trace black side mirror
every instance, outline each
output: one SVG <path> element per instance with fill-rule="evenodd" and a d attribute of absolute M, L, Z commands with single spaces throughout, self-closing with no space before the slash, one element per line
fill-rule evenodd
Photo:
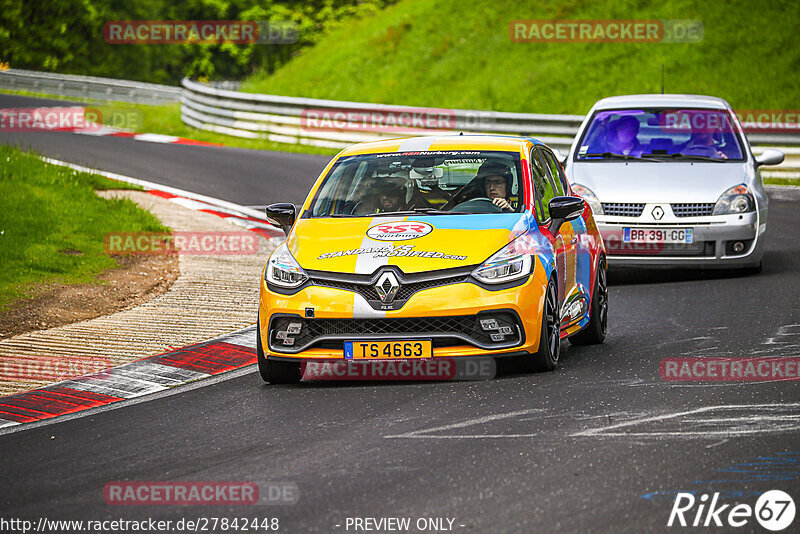
<path fill-rule="evenodd" d="M 296 208 L 294 204 L 288 203 L 278 203 L 267 206 L 266 211 L 266 215 L 268 222 L 281 228 L 287 236 L 296 219 Z"/>
<path fill-rule="evenodd" d="M 576 197 L 562 196 L 551 199 L 549 203 L 549 210 L 551 218 L 551 222 L 549 228 L 550 232 L 554 235 L 558 231 L 563 223 L 578 218 L 584 212 L 585 202 L 582 198 Z"/>

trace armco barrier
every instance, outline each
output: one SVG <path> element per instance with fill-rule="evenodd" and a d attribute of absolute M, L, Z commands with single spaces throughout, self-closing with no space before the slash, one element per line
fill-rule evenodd
<path fill-rule="evenodd" d="M 342 148 L 353 143 L 407 135 L 462 132 L 467 133 L 503 133 L 536 137 L 565 155 L 585 117 L 578 115 L 554 115 L 410 107 L 246 93 L 221 89 L 183 79 L 182 120 L 193 127 L 244 138 L 263 138 L 276 142 L 332 148 Z M 800 129 L 795 132 L 768 132 L 749 128 L 750 124 L 744 123 L 748 138 L 758 155 L 766 145 L 777 147 L 786 153 L 786 161 L 778 167 L 767 168 L 762 171 L 765 176 L 800 177 Z M 393 119 L 404 113 L 426 113 L 432 116 L 442 112 L 448 116 L 445 127 L 433 128 L 392 128 L 390 124 L 372 121 L 369 129 L 357 120 L 366 113 Z M 336 111 L 343 117 L 334 128 L 310 128 L 307 121 L 309 109 L 331 115 Z"/>
<path fill-rule="evenodd" d="M 184 79 L 181 88 L 123 80 L 47 73 L 15 69 L 0 71 L 0 89 L 15 89 L 84 99 L 111 100 L 141 103 L 162 103 L 181 102 L 181 118 L 187 124 L 196 128 L 244 138 L 262 138 L 281 143 L 297 144 L 338 149 L 353 143 L 402 136 L 461 132 L 468 133 L 499 133 L 534 136 L 565 155 L 585 116 L 578 115 L 556 115 L 410 107 L 245 93 L 228 89 L 238 87 L 237 82 L 218 82 L 207 85 Z M 760 130 L 745 122 L 744 127 L 757 155 L 767 146 L 776 147 L 786 153 L 786 160 L 781 166 L 766 168 L 762 171 L 765 176 L 800 178 L 800 129 L 777 132 Z M 433 127 L 398 127 L 388 122 L 404 114 L 444 115 L 447 119 Z M 309 110 L 331 115 L 337 113 L 345 118 L 330 128 L 310 128 L 307 121 Z M 366 128 L 357 118 L 370 114 L 370 126 Z M 373 120 L 376 115 L 386 117 L 386 124 Z"/>
<path fill-rule="evenodd" d="M 9 89 L 84 99 L 115 101 L 151 104 L 163 104 L 176 102 L 180 99 L 181 91 L 179 87 L 107 78 L 49 73 L 15 69 L 0 70 L 0 89 Z"/>

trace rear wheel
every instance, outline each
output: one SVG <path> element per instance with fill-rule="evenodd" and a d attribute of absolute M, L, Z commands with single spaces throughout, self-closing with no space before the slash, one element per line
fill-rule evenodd
<path fill-rule="evenodd" d="M 548 283 L 545 295 L 545 300 L 542 315 L 542 326 L 540 335 L 539 348 L 536 353 L 532 354 L 528 359 L 529 365 L 527 366 L 529 370 L 542 371 L 551 371 L 555 369 L 557 365 L 560 353 L 560 320 L 558 311 L 557 294 L 555 282 L 551 279 Z"/>
<path fill-rule="evenodd" d="M 598 263 L 594 293 L 592 299 L 590 310 L 590 321 L 583 330 L 568 338 L 572 345 L 586 345 L 603 343 L 606 336 L 607 328 L 608 304 L 607 272 L 604 258 L 601 258 Z"/>
<path fill-rule="evenodd" d="M 257 326 L 256 336 L 257 338 L 257 358 L 259 371 L 262 379 L 266 382 L 273 384 L 280 384 L 299 383 L 302 377 L 300 362 L 290 362 L 284 361 L 268 360 L 264 354 L 261 339 L 260 322 Z"/>

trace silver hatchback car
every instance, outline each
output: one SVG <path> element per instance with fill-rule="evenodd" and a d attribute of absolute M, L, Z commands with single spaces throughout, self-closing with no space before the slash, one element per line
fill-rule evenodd
<path fill-rule="evenodd" d="M 583 197 L 591 207 L 606 245 L 609 265 L 627 265 L 721 267 L 761 269 L 763 254 L 763 235 L 766 229 L 768 199 L 763 187 L 759 166 L 780 164 L 785 156 L 778 150 L 767 150 L 756 159 L 753 154 L 738 118 L 725 100 L 707 96 L 654 94 L 610 97 L 596 103 L 581 126 L 566 160 L 565 173 L 574 191 Z"/>

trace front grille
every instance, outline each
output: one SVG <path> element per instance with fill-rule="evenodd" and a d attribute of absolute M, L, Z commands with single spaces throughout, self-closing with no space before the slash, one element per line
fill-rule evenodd
<path fill-rule="evenodd" d="M 688 217 L 707 216 L 712 215 L 714 207 L 714 203 L 679 203 L 677 204 L 671 204 L 672 211 L 676 217 Z"/>
<path fill-rule="evenodd" d="M 343 341 L 358 339 L 397 339 L 412 338 L 419 339 L 432 338 L 435 346 L 443 347 L 470 344 L 483 348 L 505 348 L 520 344 L 523 340 L 521 327 L 517 316 L 510 312 L 484 312 L 478 315 L 411 318 L 337 319 L 314 318 L 310 319 L 297 316 L 277 316 L 271 322 L 269 332 L 270 347 L 277 351 L 294 353 L 317 347 L 343 349 Z M 483 330 L 480 320 L 495 319 L 498 330 Z M 503 335 L 502 339 L 492 339 L 492 334 L 498 334 L 501 327 L 509 327 L 513 333 Z M 300 333 L 287 335 L 289 324 L 300 325 Z M 285 336 L 294 339 L 288 344 L 284 343 Z"/>
<path fill-rule="evenodd" d="M 711 241 L 701 241 L 689 244 L 679 243 L 625 243 L 617 241 L 611 246 L 611 242 L 607 242 L 607 253 L 611 256 L 638 256 L 669 257 L 715 257 L 715 242 Z"/>
<path fill-rule="evenodd" d="M 394 298 L 395 301 L 404 301 L 410 298 L 414 294 L 423 290 L 453 284 L 467 282 L 470 276 L 461 274 L 456 276 L 405 283 L 401 282 L 400 287 Z M 327 279 L 316 277 L 312 277 L 311 281 L 315 285 L 340 289 L 355 292 L 361 295 L 368 301 L 380 301 L 380 297 L 377 292 L 372 282 L 349 282 Z"/>
<path fill-rule="evenodd" d="M 605 215 L 614 216 L 637 217 L 641 215 L 645 205 L 644 203 L 602 203 L 603 211 Z"/>

